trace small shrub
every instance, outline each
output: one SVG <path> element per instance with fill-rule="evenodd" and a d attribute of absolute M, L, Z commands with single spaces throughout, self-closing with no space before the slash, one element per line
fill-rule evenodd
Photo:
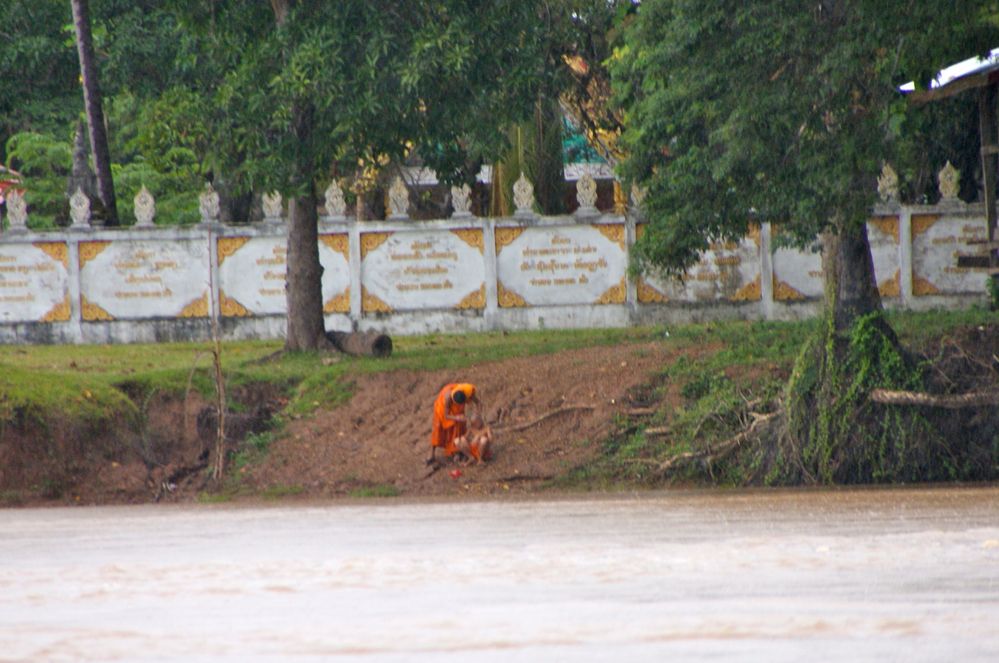
<path fill-rule="evenodd" d="M 703 373 L 687 382 L 681 389 L 681 395 L 688 400 L 698 400 L 720 389 L 730 382 L 727 376 L 723 373 Z"/>

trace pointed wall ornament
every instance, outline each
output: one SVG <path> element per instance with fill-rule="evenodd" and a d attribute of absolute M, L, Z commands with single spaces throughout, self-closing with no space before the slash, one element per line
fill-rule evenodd
<path fill-rule="evenodd" d="M 343 191 L 338 183 L 334 178 L 330 183 L 325 192 L 325 205 L 327 212 L 327 216 L 334 220 L 345 220 L 346 204 Z"/>
<path fill-rule="evenodd" d="M 72 222 L 71 228 L 82 229 L 91 228 L 91 204 L 89 199 L 83 192 L 81 187 L 78 187 L 70 198 L 70 215 Z"/>
<path fill-rule="evenodd" d="M 471 201 L 470 202 L 471 190 L 468 184 L 464 184 L 460 187 L 454 186 L 451 187 L 452 206 L 454 210 L 453 217 L 467 217 L 472 216 L 470 209 Z"/>
<path fill-rule="evenodd" d="M 959 201 L 958 195 L 960 190 L 960 172 L 948 161 L 938 174 L 938 179 L 939 191 L 941 195 L 941 203 L 953 203 Z"/>
<path fill-rule="evenodd" d="M 389 219 L 399 220 L 408 218 L 409 198 L 409 192 L 401 177 L 396 177 L 391 186 L 388 192 L 389 204 Z"/>
<path fill-rule="evenodd" d="M 899 179 L 897 174 L 889 164 L 885 163 L 878 181 L 878 191 L 881 201 L 888 203 L 897 203 L 899 199 Z"/>
<path fill-rule="evenodd" d="M 144 184 L 133 200 L 134 204 L 134 212 L 136 219 L 135 227 L 148 228 L 155 226 L 153 220 L 155 216 L 155 202 L 153 197 Z"/>
<path fill-rule="evenodd" d="M 210 182 L 206 184 L 205 190 L 199 196 L 199 209 L 201 217 L 201 223 L 206 224 L 214 224 L 218 222 L 220 214 L 220 198 Z"/>
<path fill-rule="evenodd" d="M 21 191 L 14 189 L 6 196 L 9 227 L 11 233 L 27 232 L 27 204 Z"/>
<path fill-rule="evenodd" d="M 262 194 L 262 205 L 264 216 L 264 221 L 268 223 L 279 223 L 282 221 L 283 209 L 283 199 L 279 192 L 276 191 Z"/>
<path fill-rule="evenodd" d="M 513 186 L 513 194 L 515 206 L 515 216 L 534 216 L 534 209 L 535 201 L 533 185 L 527 179 L 522 172 L 520 176 Z"/>
<path fill-rule="evenodd" d="M 576 186 L 577 188 L 577 195 L 578 207 L 576 214 L 582 216 L 596 215 L 599 211 L 596 209 L 597 191 L 596 182 L 590 173 L 586 172 L 577 180 Z"/>

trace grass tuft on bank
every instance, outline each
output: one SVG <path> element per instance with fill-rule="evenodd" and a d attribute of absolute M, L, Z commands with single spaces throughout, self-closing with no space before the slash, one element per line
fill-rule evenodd
<path fill-rule="evenodd" d="M 596 462 L 573 470 L 553 483 L 554 487 L 571 490 L 632 488 L 638 485 L 662 485 L 672 460 L 726 442 L 745 430 L 752 421 L 752 412 L 767 413 L 784 397 L 787 381 L 799 352 L 819 323 L 818 319 L 794 322 L 730 322 L 687 325 L 663 330 L 664 342 L 678 342 L 717 350 L 704 353 L 693 359 L 685 356 L 665 367 L 653 381 L 645 398 L 658 406 L 652 415 L 638 419 L 623 417 L 616 422 L 616 432 L 603 443 L 602 454 Z M 906 347 L 917 352 L 955 330 L 996 324 L 996 313 L 978 308 L 960 311 L 888 312 L 887 317 Z M 762 468 L 766 459 L 762 455 L 737 463 L 721 463 L 716 466 L 689 464 L 686 471 L 670 472 L 669 480 L 674 483 L 713 481 L 714 485 L 744 485 L 748 482 L 767 483 L 765 476 L 754 477 L 754 464 Z"/>
<path fill-rule="evenodd" d="M 191 390 L 211 399 L 214 387 L 209 343 L 165 343 L 124 345 L 0 346 L 0 422 L 13 422 L 25 417 L 41 421 L 54 416 L 93 422 L 123 416 L 135 416 L 147 395 L 154 393 L 182 398 Z M 268 384 L 286 395 L 288 402 L 283 415 L 304 416 L 319 407 L 332 407 L 351 398 L 353 374 L 407 369 L 416 371 L 455 368 L 518 356 L 528 356 L 597 345 L 644 341 L 657 335 L 650 327 L 625 329 L 481 333 L 401 337 L 394 339 L 394 352 L 390 358 L 365 358 L 307 353 L 280 353 L 281 341 L 235 341 L 223 343 L 222 360 L 227 389 L 234 390 L 245 384 Z"/>

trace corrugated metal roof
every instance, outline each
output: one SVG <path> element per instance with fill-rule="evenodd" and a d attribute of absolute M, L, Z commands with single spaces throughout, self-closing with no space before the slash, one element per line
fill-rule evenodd
<path fill-rule="evenodd" d="M 949 86 L 965 79 L 999 70 L 999 48 L 992 50 L 986 58 L 974 57 L 949 66 L 941 70 L 930 84 L 929 91 L 920 91 L 923 95 L 936 90 L 942 91 Z M 899 90 L 905 93 L 910 93 L 916 91 L 914 82 L 909 82 L 899 87 Z M 948 96 L 944 94 L 935 94 L 934 97 Z M 982 76 L 983 85 L 988 77 Z"/>

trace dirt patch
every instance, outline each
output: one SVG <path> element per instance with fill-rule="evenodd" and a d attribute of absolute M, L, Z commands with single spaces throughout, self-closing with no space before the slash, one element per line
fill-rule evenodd
<path fill-rule="evenodd" d="M 291 423 L 261 464 L 244 468 L 242 479 L 257 491 L 278 487 L 299 488 L 308 496 L 327 497 L 376 491 L 415 496 L 469 494 L 480 495 L 527 491 L 589 461 L 600 451 L 600 444 L 614 426 L 615 417 L 624 417 L 637 403 L 628 395 L 675 357 L 654 342 L 645 344 L 591 348 L 538 357 L 519 358 L 471 367 L 464 371 L 415 372 L 405 371 L 355 376 L 353 398 L 343 406 Z M 485 415 L 496 436 L 493 459 L 487 464 L 468 466 L 446 464 L 436 471 L 426 466 L 433 399 L 444 384 L 464 380 L 478 385 Z"/>
<path fill-rule="evenodd" d="M 103 504 L 145 503 L 162 499 L 190 499 L 205 488 L 209 454 L 215 439 L 214 408 L 198 394 L 192 392 L 183 398 L 160 394 L 145 397 L 140 394 L 131 394 L 139 409 L 138 414 L 110 418 L 96 424 L 52 418 L 42 421 L 27 415 L 0 430 L 0 505 L 27 505 L 52 503 Z M 231 415 L 229 449 L 235 450 L 248 433 L 264 430 L 279 399 L 274 388 L 265 385 L 234 393 L 243 411 Z"/>

